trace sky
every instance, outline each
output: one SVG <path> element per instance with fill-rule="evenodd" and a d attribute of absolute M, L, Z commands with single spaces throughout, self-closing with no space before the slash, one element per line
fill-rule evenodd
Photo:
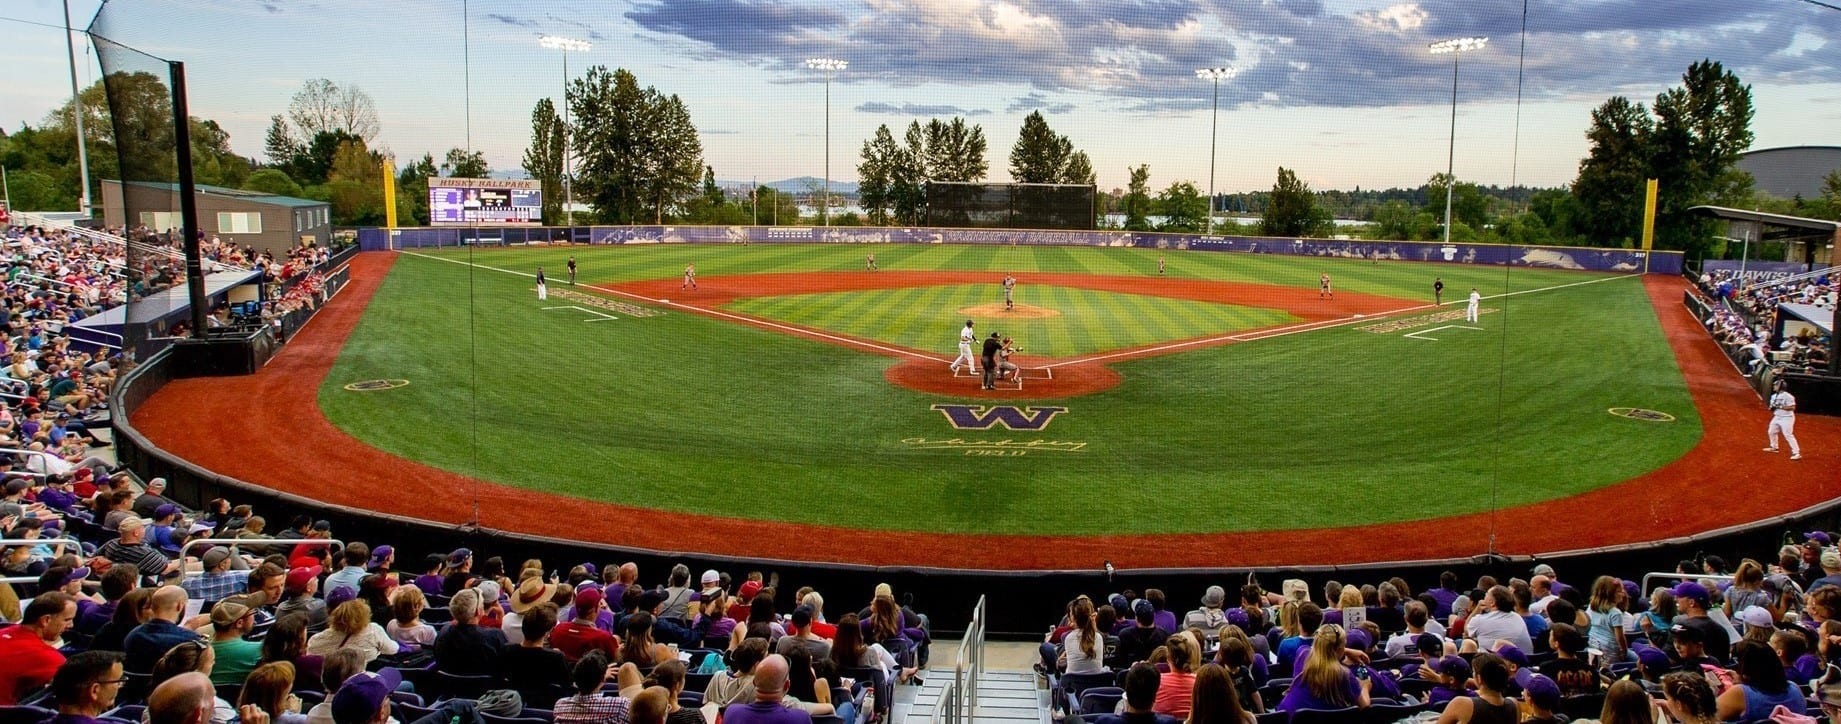
<path fill-rule="evenodd" d="M 1451 161 L 1459 178 L 1485 184 L 1563 185 L 1575 176 L 1592 108 L 1618 93 L 1648 104 L 1702 57 L 1721 61 L 1754 89 L 1756 148 L 1841 143 L 1841 11 L 1803 0 L 1526 0 L 1525 56 L 1521 0 L 184 0 L 70 0 L 74 25 L 157 57 L 186 61 L 191 112 L 224 125 L 237 152 L 259 158 L 269 120 L 310 77 L 360 87 L 374 99 L 383 124 L 378 143 L 402 159 L 464 146 L 482 151 L 494 170 L 519 167 L 537 99 L 561 96 L 564 80 L 594 65 L 629 68 L 643 84 L 683 98 L 701 134 L 706 160 L 725 181 L 824 175 L 828 110 L 831 179 L 854 181 L 858 150 L 882 123 L 899 133 L 910 121 L 961 116 L 985 129 L 992 180 L 1008 180 L 1008 155 L 1024 116 L 1034 110 L 1091 157 L 1102 189 L 1125 186 L 1129 168 L 1148 163 L 1154 189 L 1182 179 L 1208 190 L 1212 136 L 1214 187 L 1222 193 L 1268 189 L 1282 164 L 1318 190 L 1419 185 Z M 6 0 L 0 14 L 0 125 L 38 124 L 71 93 L 62 27 L 59 0 Z M 1428 53 L 1432 40 L 1488 36 L 1484 48 L 1456 56 L 1456 131 L 1452 136 L 1453 56 Z M 85 86 L 101 74 L 97 52 L 78 34 L 78 77 Z M 546 33 L 590 41 L 592 50 L 564 54 L 537 44 Z M 1218 119 L 1211 84 L 1193 71 L 1231 65 L 1238 75 L 1219 84 Z M 153 58 L 109 50 L 110 66 L 161 70 Z M 830 81 L 804 64 L 811 56 L 849 61 Z"/>

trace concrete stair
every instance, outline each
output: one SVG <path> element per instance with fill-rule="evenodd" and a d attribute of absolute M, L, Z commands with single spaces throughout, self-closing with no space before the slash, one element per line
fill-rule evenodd
<path fill-rule="evenodd" d="M 1039 689 L 1036 675 L 1030 671 L 994 671 L 986 670 L 976 682 L 978 701 L 970 724 L 1050 724 L 1046 692 Z M 893 724 L 929 724 L 932 720 L 942 692 L 952 678 L 950 670 L 933 669 L 923 674 L 925 683 L 919 687 L 907 686 L 897 693 Z"/>

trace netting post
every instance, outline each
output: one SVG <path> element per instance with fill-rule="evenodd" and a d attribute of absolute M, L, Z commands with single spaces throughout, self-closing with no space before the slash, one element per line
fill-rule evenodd
<path fill-rule="evenodd" d="M 181 61 L 168 61 L 170 77 L 175 131 L 176 166 L 188 291 L 193 338 L 203 338 L 207 314 L 199 235 L 201 231 L 198 222 L 191 154 L 184 67 Z"/>

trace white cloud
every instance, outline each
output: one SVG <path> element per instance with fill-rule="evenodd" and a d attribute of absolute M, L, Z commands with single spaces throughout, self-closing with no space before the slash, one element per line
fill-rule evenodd
<path fill-rule="evenodd" d="M 1379 10 L 1360 11 L 1354 14 L 1356 21 L 1362 26 L 1376 30 L 1394 32 L 1418 29 L 1423 26 L 1429 17 L 1429 13 L 1416 3 L 1402 3 Z"/>

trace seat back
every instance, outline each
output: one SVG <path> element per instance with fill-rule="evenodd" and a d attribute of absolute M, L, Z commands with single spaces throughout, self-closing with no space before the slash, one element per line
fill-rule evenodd
<path fill-rule="evenodd" d="M 1606 695 L 1602 693 L 1563 697 L 1558 711 L 1565 714 L 1571 719 L 1597 719 L 1601 715 Z"/>
<path fill-rule="evenodd" d="M 437 670 L 434 681 L 437 698 L 478 699 L 484 692 L 497 687 L 497 677 L 486 675 L 463 675 Z"/>
<path fill-rule="evenodd" d="M 1330 710 L 1308 709 L 1300 709 L 1293 712 L 1290 720 L 1291 724 L 1361 724 L 1362 718 L 1362 712 L 1359 708 L 1351 706 L 1345 708 Z"/>
<path fill-rule="evenodd" d="M 13 706 L 0 706 L 0 724 L 40 724 L 58 715 L 55 710 L 34 706 L 17 705 Z"/>
<path fill-rule="evenodd" d="M 1428 704 L 1397 705 L 1385 704 L 1376 704 L 1367 709 L 1363 718 L 1366 724 L 1394 724 L 1430 709 Z"/>
<path fill-rule="evenodd" d="M 1110 686 L 1099 686 L 1086 689 L 1080 694 L 1078 712 L 1084 716 L 1100 715 L 1113 713 L 1124 694 L 1123 689 Z"/>
<path fill-rule="evenodd" d="M 1289 720 L 1289 712 L 1273 710 L 1256 716 L 1256 720 L 1257 724 L 1286 724 Z"/>

